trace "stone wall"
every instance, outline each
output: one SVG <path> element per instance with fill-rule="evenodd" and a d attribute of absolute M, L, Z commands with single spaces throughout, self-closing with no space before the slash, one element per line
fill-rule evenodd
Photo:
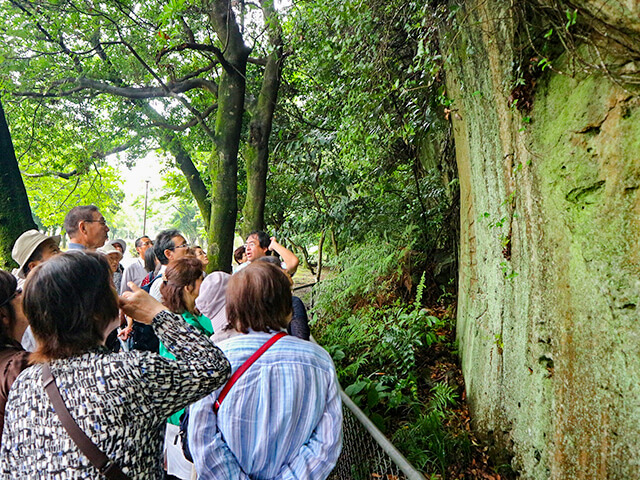
<path fill-rule="evenodd" d="M 531 111 L 520 112 L 508 102 L 514 85 L 514 63 L 522 52 L 516 48 L 519 25 L 511 3 L 494 0 L 468 0 L 456 14 L 454 24 L 440 36 L 444 55 L 449 55 L 445 68 L 454 130 L 461 199 L 458 335 L 467 391 L 476 428 L 498 451 L 511 451 L 513 465 L 525 479 L 640 478 L 640 324 L 637 311 L 640 294 L 640 96 L 602 71 L 577 69 L 565 53 L 536 80 Z M 640 8 L 632 2 L 618 2 L 620 8 L 607 8 L 601 25 L 614 25 L 617 33 L 627 35 L 636 31 Z M 597 11 L 590 2 L 583 2 L 584 11 Z"/>

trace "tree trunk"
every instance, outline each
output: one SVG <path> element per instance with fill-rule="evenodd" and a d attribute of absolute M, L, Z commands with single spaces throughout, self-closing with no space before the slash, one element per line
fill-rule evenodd
<path fill-rule="evenodd" d="M 330 230 L 332 246 L 334 251 L 334 255 L 337 257 L 339 254 L 338 244 L 336 239 L 334 227 L 332 226 L 331 230 Z"/>
<path fill-rule="evenodd" d="M 212 3 L 211 20 L 218 37 L 223 44 L 224 58 L 223 70 L 220 80 L 218 92 L 218 108 L 215 129 L 216 145 L 209 166 L 212 183 L 212 208 L 209 232 L 209 254 L 211 269 L 231 272 L 231 266 L 237 209 L 237 157 L 241 132 L 245 93 L 246 64 L 250 51 L 245 45 L 228 0 L 221 0 Z"/>
<path fill-rule="evenodd" d="M 315 276 L 314 270 L 309 260 L 309 254 L 307 248 L 303 245 L 297 245 L 290 240 L 290 242 L 295 249 L 301 254 L 302 258 L 302 265 L 311 272 L 311 274 Z"/>
<path fill-rule="evenodd" d="M 245 153 L 247 177 L 247 193 L 243 210 L 243 221 L 241 231 L 242 237 L 246 238 L 251 231 L 264 230 L 264 211 L 266 195 L 266 179 L 268 170 L 269 140 L 272 128 L 272 124 L 281 78 L 283 59 L 283 49 L 281 33 L 276 14 L 269 8 L 265 7 L 265 13 L 272 31 L 271 39 L 274 49 L 268 57 L 257 105 L 249 126 L 249 137 Z"/>
<path fill-rule="evenodd" d="M 325 236 L 325 230 L 323 229 L 321 233 L 320 239 L 318 247 L 318 265 L 317 263 L 318 268 L 316 276 L 316 283 L 320 282 L 321 278 L 322 268 L 322 261 L 323 247 Z"/>
<path fill-rule="evenodd" d="M 0 190 L 2 194 L 0 198 L 0 265 L 4 270 L 16 265 L 11 256 L 12 247 L 15 241 L 25 230 L 38 228 L 33 220 L 25 187 L 20 173 L 11 138 L 1 101 L 0 102 Z"/>

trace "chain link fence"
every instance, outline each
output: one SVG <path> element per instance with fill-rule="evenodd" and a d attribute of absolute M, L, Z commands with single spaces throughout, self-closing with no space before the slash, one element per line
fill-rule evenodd
<path fill-rule="evenodd" d="M 335 468 L 328 480 L 425 480 L 424 476 L 413 467 L 406 459 L 389 441 L 343 391 L 341 391 L 344 418 L 343 429 L 343 443 L 342 452 Z"/>

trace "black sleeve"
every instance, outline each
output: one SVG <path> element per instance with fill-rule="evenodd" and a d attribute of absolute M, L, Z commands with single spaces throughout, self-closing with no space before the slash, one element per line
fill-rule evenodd
<path fill-rule="evenodd" d="M 299 297 L 293 295 L 292 300 L 293 314 L 292 319 L 288 327 L 288 333 L 292 335 L 305 340 L 309 340 L 310 336 L 310 331 L 308 323 L 308 318 L 306 308 L 304 304 Z"/>

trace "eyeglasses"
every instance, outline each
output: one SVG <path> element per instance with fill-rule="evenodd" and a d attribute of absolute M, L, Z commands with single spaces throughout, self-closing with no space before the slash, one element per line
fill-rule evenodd
<path fill-rule="evenodd" d="M 189 243 L 185 243 L 183 244 L 174 246 L 174 249 L 183 248 L 188 248 L 190 247 Z"/>
<path fill-rule="evenodd" d="M 11 302 L 14 298 L 22 293 L 22 289 L 20 288 L 18 288 L 13 294 L 8 297 L 5 301 L 0 304 L 0 308 L 3 307 Z"/>
<path fill-rule="evenodd" d="M 91 223 L 98 223 L 102 225 L 102 226 L 106 226 L 107 224 L 106 220 L 102 219 L 100 220 L 84 220 L 84 222 Z"/>
<path fill-rule="evenodd" d="M 145 241 L 140 243 L 140 247 L 142 247 L 146 246 L 153 245 L 153 241 Z"/>

